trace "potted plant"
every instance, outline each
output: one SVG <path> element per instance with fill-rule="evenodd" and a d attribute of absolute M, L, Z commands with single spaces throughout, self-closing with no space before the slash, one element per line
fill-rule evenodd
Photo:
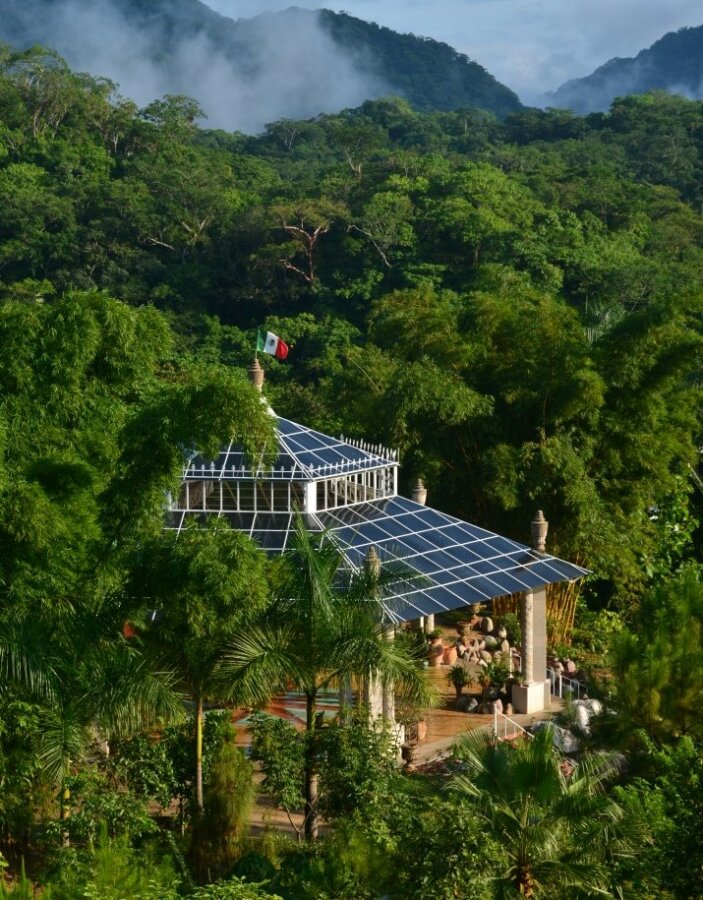
<path fill-rule="evenodd" d="M 474 679 L 469 671 L 463 664 L 451 666 L 447 674 L 447 681 L 454 686 L 456 694 L 456 700 L 458 701 L 462 695 L 464 687 L 468 687 L 472 684 Z"/>
<path fill-rule="evenodd" d="M 482 669 L 479 678 L 479 682 L 483 690 L 482 701 L 482 711 L 486 711 L 489 695 L 489 689 L 493 687 L 497 691 L 503 689 L 506 682 L 510 676 L 508 665 L 503 662 L 494 662 L 490 663 Z"/>

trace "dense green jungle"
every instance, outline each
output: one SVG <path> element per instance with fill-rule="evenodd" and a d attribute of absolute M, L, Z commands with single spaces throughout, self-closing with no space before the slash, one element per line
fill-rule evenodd
<path fill-rule="evenodd" d="M 309 121 L 278 121 L 255 137 L 208 130 L 188 97 L 166 97 L 140 110 L 107 81 L 73 72 L 50 51 L 0 52 L 0 866 L 6 870 L 0 896 L 62 898 L 416 898 L 573 897 L 701 898 L 703 857 L 698 831 L 703 803 L 703 589 L 700 540 L 703 263 L 703 103 L 661 93 L 617 99 L 608 112 L 579 117 L 563 111 L 522 110 L 502 120 L 482 111 L 418 112 L 396 97 Z M 163 494 L 177 489 L 185 447 L 210 453 L 231 438 L 255 453 L 273 446 L 272 422 L 246 378 L 258 327 L 275 332 L 291 346 L 285 364 L 266 357 L 266 394 L 276 412 L 331 434 L 359 437 L 399 449 L 404 493 L 422 476 L 433 506 L 525 542 L 537 506 L 550 520 L 549 550 L 589 568 L 565 642 L 605 708 L 581 739 L 575 766 L 564 766 L 547 730 L 520 747 L 467 738 L 444 767 L 412 773 L 396 766 L 387 735 L 357 714 L 323 727 L 313 715 L 297 738 L 284 721 L 255 716 L 253 756 L 264 782 L 236 746 L 227 713 L 201 714 L 208 703 L 259 706 L 287 684 L 313 698 L 331 671 L 340 679 L 367 675 L 371 667 L 402 685 L 409 708 L 432 702 L 422 678 L 423 638 L 409 633 L 392 648 L 381 640 L 373 603 L 352 605 L 358 583 L 340 593 L 340 555 L 299 532 L 290 553 L 275 562 L 221 523 L 175 536 L 163 529 Z M 305 812 L 305 839 L 271 827 L 247 834 L 255 790 L 280 810 Z M 568 703 L 560 727 L 579 729 Z"/>

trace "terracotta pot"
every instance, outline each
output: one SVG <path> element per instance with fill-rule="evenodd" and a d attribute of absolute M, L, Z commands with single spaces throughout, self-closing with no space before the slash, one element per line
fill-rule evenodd
<path fill-rule="evenodd" d="M 457 651 L 455 646 L 451 646 L 444 648 L 443 654 L 444 664 L 451 665 L 455 663 L 458 657 Z"/>
<path fill-rule="evenodd" d="M 444 655 L 444 650 L 442 640 L 441 638 L 436 638 L 431 641 L 428 653 L 429 664 L 433 667 L 439 667 L 442 663 Z"/>

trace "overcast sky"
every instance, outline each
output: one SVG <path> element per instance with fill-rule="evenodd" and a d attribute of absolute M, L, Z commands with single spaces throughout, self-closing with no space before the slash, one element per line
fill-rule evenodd
<path fill-rule="evenodd" d="M 260 12 L 284 9 L 293 6 L 318 8 L 323 5 L 336 11 L 344 10 L 353 15 L 397 30 L 431 37 L 448 43 L 477 61 L 499 80 L 515 90 L 525 102 L 531 102 L 542 92 L 555 89 L 566 80 L 588 74 L 596 67 L 614 56 L 633 56 L 670 30 L 703 24 L 703 11 L 700 0 L 343 0 L 342 4 L 313 2 L 306 0 L 204 0 L 214 9 L 233 18 L 250 17 Z"/>

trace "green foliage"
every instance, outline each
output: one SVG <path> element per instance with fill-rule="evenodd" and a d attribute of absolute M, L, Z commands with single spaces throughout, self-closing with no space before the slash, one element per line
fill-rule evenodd
<path fill-rule="evenodd" d="M 543 897 L 570 891 L 596 894 L 609 890 L 611 876 L 608 865 L 611 858 L 630 859 L 642 852 L 643 829 L 639 821 L 634 821 L 607 791 L 608 783 L 618 774 L 615 759 L 604 756 L 584 757 L 569 776 L 562 770 L 562 759 L 554 748 L 552 731 L 549 727 L 513 745 L 506 742 L 493 742 L 486 734 L 476 731 L 468 734 L 458 745 L 457 751 L 466 768 L 451 780 L 450 790 L 465 803 L 473 802 L 487 830 L 503 849 L 494 877 L 499 892 Z"/>
<path fill-rule="evenodd" d="M 644 598 L 630 629 L 614 634 L 608 665 L 611 675 L 608 685 L 618 716 L 613 722 L 623 733 L 633 735 L 636 728 L 642 728 L 656 742 L 667 742 L 681 735 L 701 736 L 699 709 L 701 704 L 701 667 L 703 663 L 703 589 L 698 572 L 690 567 L 674 579 L 657 586 Z"/>
<path fill-rule="evenodd" d="M 264 777 L 260 787 L 271 796 L 275 803 L 288 811 L 301 810 L 304 804 L 303 779 L 305 756 L 305 740 L 293 725 L 283 719 L 256 712 L 252 717 L 249 726 L 252 738 L 251 751 L 252 760 L 261 763 Z"/>
<path fill-rule="evenodd" d="M 320 766 L 320 810 L 327 819 L 338 820 L 353 816 L 355 812 L 366 809 L 371 803 L 378 803 L 398 789 L 400 780 L 396 749 L 394 748 L 392 736 L 387 729 L 370 726 L 366 709 L 349 715 L 344 719 L 336 721 L 321 730 L 318 751 L 321 757 Z"/>
<path fill-rule="evenodd" d="M 93 900 L 171 900 L 177 898 L 180 881 L 174 870 L 172 860 L 155 845 L 134 849 L 126 838 L 109 839 L 104 828 L 94 850 L 81 856 L 69 855 L 61 869 L 60 874 L 47 885 L 47 895 L 56 900 L 73 900 L 77 897 L 84 897 Z"/>
<path fill-rule="evenodd" d="M 495 622 L 495 627 L 505 627 L 507 634 L 507 639 L 512 647 L 521 645 L 521 628 L 519 618 L 516 613 L 506 613 L 497 618 Z"/>
<path fill-rule="evenodd" d="M 462 664 L 452 665 L 446 675 L 447 681 L 456 688 L 460 689 L 473 683 L 473 677 L 470 671 Z"/>
<path fill-rule="evenodd" d="M 67 837 L 70 843 L 79 847 L 96 845 L 102 832 L 105 839 L 118 838 L 130 843 L 156 831 L 156 825 L 148 813 L 146 799 L 112 780 L 97 768 L 86 768 L 79 774 L 66 779 L 64 789 L 70 791 L 71 812 L 66 820 L 47 824 L 49 843 L 53 832 L 57 844 Z"/>
<path fill-rule="evenodd" d="M 234 732 L 230 725 L 229 733 L 220 745 L 212 761 L 207 775 L 203 814 L 194 821 L 193 840 L 196 856 L 196 868 L 203 873 L 228 870 L 234 860 L 240 855 L 248 829 L 248 820 L 254 797 L 253 770 L 251 764 L 236 745 Z"/>

